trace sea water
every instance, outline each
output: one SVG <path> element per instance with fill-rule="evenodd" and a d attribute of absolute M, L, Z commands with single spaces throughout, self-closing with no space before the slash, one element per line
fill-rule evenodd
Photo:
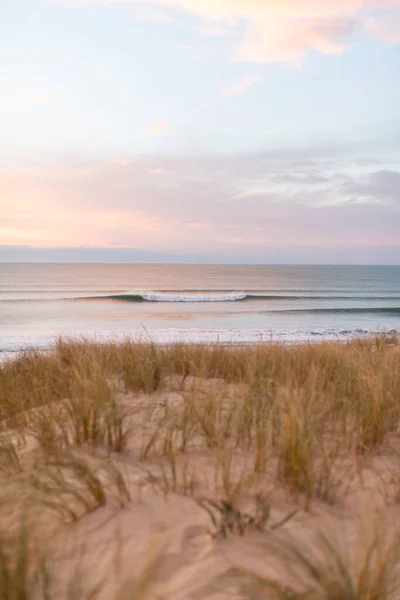
<path fill-rule="evenodd" d="M 99 340 L 131 338 L 154 341 L 158 343 L 189 342 L 251 343 L 273 340 L 289 342 L 298 342 L 328 339 L 348 339 L 355 335 L 365 335 L 381 330 L 400 330 L 400 266 L 321 266 L 147 265 L 83 264 L 4 264 L 0 265 L 0 352 L 7 353 L 27 348 L 48 348 L 59 336 L 70 337 L 82 336 Z"/>

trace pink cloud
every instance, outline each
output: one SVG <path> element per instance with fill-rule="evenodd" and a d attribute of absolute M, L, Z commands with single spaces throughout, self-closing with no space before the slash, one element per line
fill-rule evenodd
<path fill-rule="evenodd" d="M 132 164 L 132 160 L 130 159 L 125 158 L 121 157 L 123 158 L 116 158 L 111 160 L 110 162 L 113 167 L 126 167 Z"/>
<path fill-rule="evenodd" d="M 189 13 L 216 21 L 223 20 L 237 23 L 241 18 L 255 21 L 261 18 L 312 18 L 336 17 L 346 15 L 352 15 L 363 9 L 376 3 L 365 0 L 317 0 L 188 0 L 153 0 L 153 3 L 159 6 L 169 6 L 182 9 Z M 381 0 L 380 5 L 384 4 L 386 0 Z M 390 5 L 393 3 L 388 0 L 386 4 Z"/>
<path fill-rule="evenodd" d="M 369 35 L 378 40 L 392 44 L 400 44 L 400 14 L 395 15 L 385 16 L 365 19 L 364 26 L 365 30 Z"/>
<path fill-rule="evenodd" d="M 214 227 L 214 224 L 212 223 L 204 222 L 193 222 L 188 224 L 189 228 L 196 229 L 208 229 Z"/>
<path fill-rule="evenodd" d="M 214 223 L 210 222 L 195 222 L 178 220 L 174 220 L 166 219 L 168 220 L 156 221 L 154 223 L 160 224 L 167 225 L 175 227 L 181 227 L 195 229 L 208 229 L 214 227 Z"/>
<path fill-rule="evenodd" d="M 260 62 L 281 61 L 298 65 L 309 50 L 327 54 L 337 54 L 343 52 L 349 44 L 351 35 L 358 25 L 362 25 L 365 19 L 365 11 L 372 11 L 373 17 L 365 23 L 364 31 L 375 38 L 393 43 L 399 43 L 398 28 L 385 15 L 389 11 L 400 6 L 400 0 L 147 0 L 147 5 L 154 5 L 158 10 L 171 8 L 175 11 L 179 10 L 203 20 L 199 27 L 204 34 L 212 37 L 224 35 L 233 27 L 244 28 L 244 37 L 235 54 L 237 60 Z M 125 0 L 126 2 L 141 3 L 143 0 Z M 108 0 L 109 4 L 122 0 Z M 60 0 L 66 2 L 75 0 Z"/>
<path fill-rule="evenodd" d="M 149 170 L 150 172 L 151 173 L 155 175 L 173 175 L 176 173 L 172 170 L 168 170 L 164 168 L 160 167 L 156 167 L 158 168 L 153 168 Z"/>
<path fill-rule="evenodd" d="M 235 83 L 229 86 L 222 89 L 221 92 L 221 96 L 226 97 L 238 96 L 242 94 L 258 82 L 262 81 L 262 77 L 259 75 L 250 75 L 241 79 Z"/>
<path fill-rule="evenodd" d="M 249 26 L 246 31 L 244 40 L 237 50 L 236 57 L 239 60 L 254 62 L 269 62 L 276 61 L 289 62 L 299 66 L 306 52 L 312 50 L 327 54 L 339 54 L 345 50 L 348 44 L 348 40 L 355 26 L 355 21 L 348 19 L 334 18 L 336 19 L 311 19 L 307 20 L 287 19 L 280 19 L 255 23 Z"/>
<path fill-rule="evenodd" d="M 153 156 L 105 161 L 63 161 L 0 171 L 0 245 L 29 244 L 36 246 L 78 246 L 82 244 L 103 247 L 113 243 L 122 246 L 190 252 L 220 252 L 257 253 L 267 245 L 279 254 L 279 248 L 307 247 L 324 248 L 328 246 L 347 249 L 367 243 L 371 246 L 398 245 L 400 215 L 396 203 L 400 188 L 400 171 L 370 170 L 369 174 L 350 177 L 340 172 L 341 163 L 317 150 L 307 154 L 301 149 L 295 152 L 242 156 L 178 157 L 162 158 Z M 338 170 L 334 178 L 325 180 L 324 188 L 315 190 L 313 180 L 314 167 L 318 166 L 329 173 Z M 228 194 L 233 185 L 253 193 L 240 196 Z M 151 172 L 159 169 L 175 173 L 166 181 Z M 257 181 L 264 182 L 264 190 L 257 191 Z M 301 183 L 292 176 L 294 172 L 302 174 Z M 274 183 L 279 175 L 278 182 L 285 182 L 285 189 Z M 328 200 L 321 206 L 321 196 Z"/>

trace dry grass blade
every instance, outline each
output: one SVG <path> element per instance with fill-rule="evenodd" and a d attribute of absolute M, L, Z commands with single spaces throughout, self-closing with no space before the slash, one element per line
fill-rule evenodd
<path fill-rule="evenodd" d="M 1 535 L 0 540 L 0 600 L 52 600 L 51 590 L 52 578 L 45 557 L 41 551 L 34 543 L 33 530 L 25 515 L 23 515 L 16 535 L 12 537 Z"/>
<path fill-rule="evenodd" d="M 308 411 L 303 408 L 301 399 L 291 399 L 285 402 L 282 414 L 282 423 L 280 429 L 278 474 L 278 478 L 294 492 L 304 493 L 306 497 L 306 507 L 308 507 L 312 496 L 314 484 L 314 454 L 316 435 L 315 416 L 311 417 Z"/>
<path fill-rule="evenodd" d="M 24 521 L 19 532 L 18 538 L 14 544 L 14 550 L 11 551 L 12 542 L 8 541 L 4 539 L 0 539 L 0 600 L 23 600 L 28 599 L 31 583 L 28 568 L 28 556 L 29 550 L 27 525 Z"/>
<path fill-rule="evenodd" d="M 5 433 L 0 435 L 0 469 L 2 470 L 16 472 L 22 471 L 23 468 L 21 462 L 15 442 L 15 437 L 11 434 Z"/>
<path fill-rule="evenodd" d="M 48 460 L 38 465 L 35 473 L 31 477 L 31 483 L 33 487 L 39 494 L 39 498 L 43 505 L 55 511 L 65 519 L 75 521 L 83 514 L 91 512 L 106 503 L 106 494 L 103 482 L 86 461 L 70 454 L 58 457 L 53 460 Z"/>
<path fill-rule="evenodd" d="M 357 539 L 358 544 L 351 552 L 345 539 L 339 539 L 335 533 L 330 534 L 326 531 L 317 533 L 311 540 L 286 534 L 269 540 L 266 547 L 281 561 L 282 575 L 278 580 L 268 582 L 276 597 L 283 600 L 303 598 L 310 600 L 398 600 L 400 589 L 400 552 L 398 535 L 390 540 L 376 529 L 367 540 L 361 535 Z"/>
<path fill-rule="evenodd" d="M 121 471 L 116 466 L 111 460 L 102 465 L 101 470 L 105 473 L 107 477 L 108 485 L 104 484 L 103 485 L 108 488 L 110 486 L 116 490 L 118 495 L 118 500 L 121 507 L 125 507 L 131 500 L 131 495 L 128 488 L 126 481 Z"/>

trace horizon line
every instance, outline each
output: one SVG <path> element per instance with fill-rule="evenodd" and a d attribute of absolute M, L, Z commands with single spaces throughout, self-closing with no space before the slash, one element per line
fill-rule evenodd
<path fill-rule="evenodd" d="M 92 261 L 88 262 L 84 261 L 0 261 L 0 265 L 81 265 L 85 266 L 90 265 L 113 265 L 120 266 L 124 265 L 135 266 L 205 266 L 254 266 L 286 266 L 331 267 L 339 266 L 342 267 L 380 267 L 400 267 L 400 263 L 310 263 L 306 262 L 296 263 L 289 262 L 275 263 L 260 263 L 240 262 L 236 263 L 216 262 L 163 262 L 114 262 Z"/>

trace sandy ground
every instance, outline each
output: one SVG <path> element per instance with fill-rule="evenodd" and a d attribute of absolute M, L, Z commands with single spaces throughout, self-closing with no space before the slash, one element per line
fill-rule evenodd
<path fill-rule="evenodd" d="M 316 532 L 323 531 L 341 544 L 349 556 L 357 556 L 364 546 L 359 537 L 372 535 L 374 524 L 383 532 L 395 533 L 400 517 L 400 506 L 388 498 L 393 492 L 391 474 L 398 469 L 397 457 L 400 437 L 394 433 L 377 456 L 358 463 L 352 456 L 340 468 L 343 482 L 351 469 L 354 474 L 347 493 L 332 506 L 316 499 L 306 511 L 301 498 L 294 498 L 274 485 L 268 469 L 262 477 L 247 482 L 233 497 L 232 503 L 243 521 L 242 531 L 236 522 L 223 536 L 224 514 L 206 501 L 220 502 L 224 495 L 215 469 L 215 457 L 203 449 L 192 448 L 188 454 L 177 458 L 178 479 L 175 487 L 171 483 L 170 465 L 166 459 L 155 456 L 142 460 L 138 457 L 146 427 L 153 427 L 159 412 L 169 406 L 172 410 L 181 407 L 184 390 L 200 385 L 189 379 L 183 385 L 171 381 L 171 391 L 147 395 L 119 395 L 119 403 L 132 411 L 132 425 L 143 429 L 133 436 L 126 452 L 109 456 L 100 448 L 97 452 L 83 447 L 76 451 L 76 456 L 84 457 L 95 470 L 111 462 L 124 477 L 130 499 L 122 498 L 111 484 L 106 504 L 82 516 L 76 522 L 65 525 L 50 511 L 36 511 L 34 521 L 35 532 L 44 540 L 50 568 L 55 577 L 53 598 L 81 598 L 79 587 L 87 590 L 99 587 L 99 598 L 106 600 L 117 598 L 162 598 L 174 600 L 273 598 L 261 580 L 268 578 L 290 581 L 290 577 L 270 546 L 270 541 L 286 532 L 303 543 L 312 545 Z M 2 474 L 0 517 L 2 525 L 11 528 L 16 521 L 17 508 L 30 493 L 19 480 Z M 224 390 L 226 401 L 241 394 L 240 388 L 210 379 L 201 386 L 200 396 Z M 25 463 L 35 459 L 38 452 L 35 439 L 27 434 L 21 452 Z M 248 457 L 238 452 L 234 459 L 238 479 L 245 473 Z M 259 516 L 260 502 L 271 513 L 260 528 L 251 521 Z M 122 595 L 132 589 L 135 581 L 136 595 Z M 291 514 L 290 519 L 279 528 L 274 527 Z M 107 473 L 104 469 L 102 476 L 107 487 Z M 272 475 L 276 465 L 271 461 L 270 470 Z M 71 592 L 72 581 L 76 589 Z"/>

